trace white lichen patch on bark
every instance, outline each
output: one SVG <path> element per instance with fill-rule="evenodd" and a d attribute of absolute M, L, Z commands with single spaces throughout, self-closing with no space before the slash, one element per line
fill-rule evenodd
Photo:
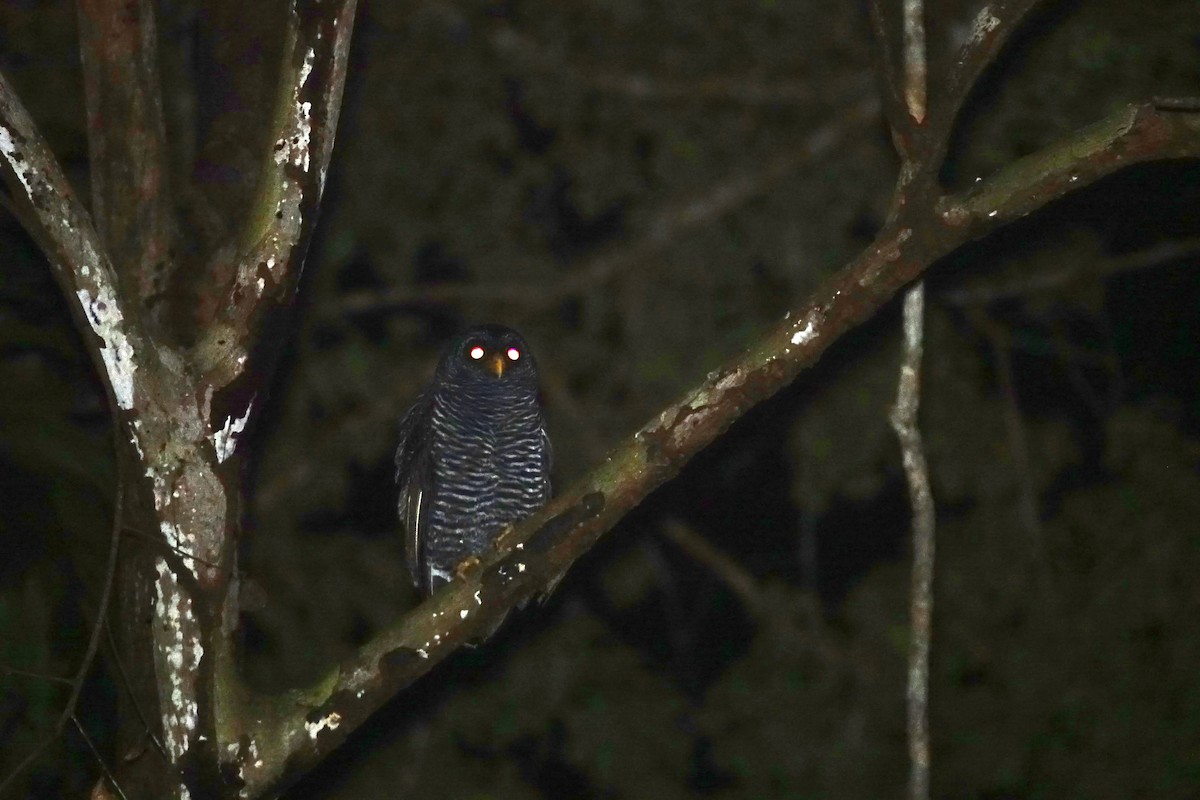
<path fill-rule="evenodd" d="M 789 341 L 794 346 L 801 346 L 808 343 L 817 336 L 819 327 L 823 321 L 823 315 L 817 310 L 812 310 L 794 324 Z"/>
<path fill-rule="evenodd" d="M 312 103 L 300 99 L 301 92 L 311 72 L 315 58 L 315 51 L 309 47 L 299 73 L 298 79 L 293 89 L 292 108 L 292 117 L 287 130 L 281 138 L 276 141 L 274 158 L 277 164 L 290 163 L 308 172 L 310 164 L 311 138 L 311 119 Z"/>
<path fill-rule="evenodd" d="M 164 541 L 171 550 L 180 556 L 184 565 L 195 578 L 196 574 L 195 562 L 192 556 L 195 552 L 196 535 L 176 524 L 172 506 L 178 498 L 179 494 L 175 481 L 169 478 L 170 470 L 162 467 L 153 466 L 146 472 L 152 483 L 152 494 Z"/>
<path fill-rule="evenodd" d="M 983 38 L 1000 24 L 1000 20 L 993 12 L 990 5 L 983 7 L 974 19 L 970 36 L 970 42 L 975 43 L 981 42 Z"/>
<path fill-rule="evenodd" d="M 360 688 L 370 681 L 374 680 L 377 674 L 374 670 L 359 666 L 351 675 L 347 680 L 345 685 L 348 690 L 355 690 Z"/>
<path fill-rule="evenodd" d="M 142 421 L 139 419 L 135 419 L 132 424 L 133 428 L 133 434 L 130 438 L 131 443 L 136 449 L 141 461 L 145 461 L 145 454 L 140 444 Z"/>
<path fill-rule="evenodd" d="M 198 721 L 197 685 L 199 668 L 204 652 L 199 636 L 200 631 L 192 606 L 192 599 L 183 591 L 165 559 L 159 558 L 156 562 L 157 579 L 155 583 L 156 596 L 153 632 L 155 644 L 155 666 L 160 690 L 164 743 L 172 762 L 177 762 L 189 750 L 196 733 Z"/>
<path fill-rule="evenodd" d="M 33 170 L 19 152 L 10 132 L 7 128 L 0 126 L 0 150 L 25 190 L 26 194 L 32 198 L 33 190 L 31 180 Z"/>
<path fill-rule="evenodd" d="M 793 346 L 799 346 L 811 340 L 815 333 L 815 325 L 810 318 L 804 328 L 793 332 L 790 341 Z"/>
<path fill-rule="evenodd" d="M 183 458 L 166 459 L 151 465 L 146 473 L 152 484 L 152 497 L 165 544 L 181 558 L 183 564 L 195 579 L 200 577 L 197 564 L 215 564 L 219 559 L 227 501 L 222 485 L 210 465 L 203 460 L 194 447 L 188 446 L 182 454 Z M 209 566 L 203 572 L 210 578 L 216 574 L 216 568 Z"/>
<path fill-rule="evenodd" d="M 310 47 L 307 51 L 301 69 L 299 77 L 299 85 L 302 89 L 305 86 L 310 75 L 315 61 L 315 50 Z"/>
<path fill-rule="evenodd" d="M 319 733 L 324 729 L 334 730 L 339 727 L 341 720 L 341 714 L 335 711 L 320 719 L 315 722 L 305 722 L 305 727 L 308 732 L 310 738 L 315 741 Z"/>
<path fill-rule="evenodd" d="M 194 577 L 196 573 L 195 559 L 191 555 L 195 553 L 196 538 L 194 534 L 188 533 L 170 521 L 161 521 L 160 529 L 168 546 L 181 557 L 183 564 Z"/>
<path fill-rule="evenodd" d="M 256 740 L 252 738 L 249 740 L 248 753 L 253 765 L 257 768 L 261 768 L 263 765 L 263 761 L 259 756 L 259 752 Z"/>
<path fill-rule="evenodd" d="M 247 763 L 252 764 L 257 769 L 262 767 L 264 763 L 260 756 L 255 738 L 250 738 L 243 754 L 240 742 L 231 742 L 226 746 L 227 762 L 237 762 L 238 777 L 246 784 L 245 773 Z M 237 795 L 242 798 L 247 798 L 251 795 L 249 785 L 244 785 Z"/>
<path fill-rule="evenodd" d="M 77 297 L 92 329 L 102 339 L 103 345 L 100 351 L 114 396 L 119 407 L 126 410 L 133 409 L 134 380 L 136 369 L 135 352 L 124 331 L 124 318 L 111 287 L 101 286 L 96 298 L 86 289 L 77 290 Z"/>
<path fill-rule="evenodd" d="M 238 436 L 243 432 L 250 416 L 254 401 L 253 398 L 248 405 L 244 414 L 235 420 L 232 416 L 226 420 L 222 429 L 211 434 L 218 462 L 222 463 L 235 453 L 237 444 Z"/>

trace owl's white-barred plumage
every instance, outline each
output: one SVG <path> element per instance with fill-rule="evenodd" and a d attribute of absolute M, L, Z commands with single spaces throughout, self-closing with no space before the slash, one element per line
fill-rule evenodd
<path fill-rule="evenodd" d="M 469 557 L 483 553 L 503 527 L 533 513 L 549 500 L 551 450 L 541 411 L 536 364 L 522 337 L 514 330 L 495 324 L 471 329 L 447 346 L 432 380 L 403 417 L 396 458 L 400 522 L 404 529 L 407 561 L 417 588 L 428 594 L 453 577 L 456 566 Z"/>

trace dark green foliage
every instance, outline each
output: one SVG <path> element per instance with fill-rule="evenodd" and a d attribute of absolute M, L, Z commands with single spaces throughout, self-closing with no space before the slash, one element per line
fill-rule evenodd
<path fill-rule="evenodd" d="M 791 149 L 872 89 L 865 23 L 856 4 L 837 2 L 685 3 L 525 3 L 481 9 L 467 4 L 371 2 L 363 7 L 323 219 L 306 271 L 298 334 L 257 436 L 245 558 L 247 675 L 259 686 L 301 685 L 415 603 L 395 533 L 391 459 L 397 417 L 428 378 L 443 338 L 466 322 L 494 318 L 520 326 L 538 354 L 561 486 L 868 243 L 886 203 L 895 162 L 879 126 L 846 130 L 833 149 L 712 222 L 677 230 L 662 246 L 577 295 L 543 302 L 468 300 L 344 314 L 339 305 L 356 292 L 462 284 L 554 286 L 655 229 L 663 209 L 712 194 Z M 1138 276 L 1102 274 L 1120 255 L 1197 234 L 1197 168 L 1179 164 L 1118 176 L 958 254 L 931 274 L 923 420 L 939 516 L 932 701 L 935 793 L 944 798 L 1194 798 L 1200 786 L 1200 640 L 1193 629 L 1200 603 L 1200 424 L 1195 330 L 1200 312 L 1196 257 L 1171 259 Z M 527 609 L 486 646 L 461 654 L 409 691 L 291 797 L 846 798 L 900 796 L 906 776 L 903 695 L 907 620 L 907 514 L 886 410 L 895 392 L 897 315 L 885 314 L 842 342 L 792 389 L 755 412 L 574 568 L 547 606 Z M 47 272 L 10 223 L 0 233 L 0 459 L 5 499 L 0 519 L 0 660 L 60 676 L 74 669 L 107 536 L 112 470 L 101 400 Z M 958 187 L 1123 102 L 1194 90 L 1200 22 L 1193 1 L 1137 2 L 1049 3 L 971 107 L 947 180 Z M 4 7 L 3 65 L 68 163 L 82 163 L 82 104 L 74 81 L 69 3 L 39 3 L 34 11 Z M 7 771 L 54 718 L 64 693 L 51 684 L 0 674 L 0 771 Z M 762 595 L 757 619 L 715 577 L 658 535 L 666 520 L 684 520 L 750 571 Z M 71 738 L 43 761 L 36 785 L 77 794 L 95 768 Z M 959 305 L 951 295 L 1068 271 L 1073 280 L 990 304 Z M 933 52 L 945 54 L 975 9 L 951 1 L 928 2 Z M 102 743 L 116 673 L 105 665 L 84 703 Z M 809 99 L 753 100 L 753 89 L 813 87 Z M 816 575 L 808 574 L 801 541 L 816 542 Z"/>

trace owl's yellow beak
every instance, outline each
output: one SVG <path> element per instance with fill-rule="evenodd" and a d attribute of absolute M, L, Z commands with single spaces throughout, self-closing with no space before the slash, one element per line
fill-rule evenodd
<path fill-rule="evenodd" d="M 489 371 L 497 378 L 502 377 L 506 364 L 503 355 L 499 352 L 494 352 L 489 359 L 487 366 Z"/>

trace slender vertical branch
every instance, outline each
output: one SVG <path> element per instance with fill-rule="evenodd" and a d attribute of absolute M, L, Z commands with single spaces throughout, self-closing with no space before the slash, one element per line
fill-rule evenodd
<path fill-rule="evenodd" d="M 908 656 L 907 723 L 910 761 L 909 797 L 913 800 L 927 800 L 929 793 L 930 754 L 928 708 L 930 643 L 932 628 L 935 517 L 927 465 L 918 424 L 920 389 L 920 365 L 923 347 L 924 283 L 917 283 L 906 295 L 904 305 L 904 352 L 896 401 L 889 418 L 900 443 L 913 513 L 913 559 L 910 606 L 911 637 Z"/>
<path fill-rule="evenodd" d="M 903 0 L 904 76 L 904 97 L 908 113 L 916 124 L 920 125 L 924 120 L 926 111 L 927 81 L 926 53 L 923 0 Z"/>
<path fill-rule="evenodd" d="M 148 0 L 76 0 L 86 100 L 93 217 L 100 237 L 114 259 L 126 303 L 146 303 L 162 293 L 171 255 L 173 226 L 171 205 L 167 189 L 167 161 L 153 4 Z"/>
<path fill-rule="evenodd" d="M 928 705 L 932 600 L 934 516 L 928 474 L 919 425 L 920 370 L 924 333 L 924 283 L 920 280 L 908 290 L 904 302 L 903 329 L 904 355 L 901 363 L 897 399 L 890 418 L 900 443 L 913 513 L 913 560 L 910 605 L 911 636 L 907 680 L 907 727 L 910 762 L 909 797 L 913 800 L 928 800 L 930 765 Z M 903 0 L 904 92 L 907 113 L 916 128 L 922 125 L 926 119 L 927 69 L 923 0 Z M 902 154 L 901 176 L 897 184 L 896 204 L 898 208 L 909 183 L 919 172 L 925 175 L 926 190 L 935 186 L 941 155 L 926 135 L 922 137 L 920 147 Z M 949 137 L 953 120 L 946 120 L 943 129 L 934 133 L 934 143 Z"/>

